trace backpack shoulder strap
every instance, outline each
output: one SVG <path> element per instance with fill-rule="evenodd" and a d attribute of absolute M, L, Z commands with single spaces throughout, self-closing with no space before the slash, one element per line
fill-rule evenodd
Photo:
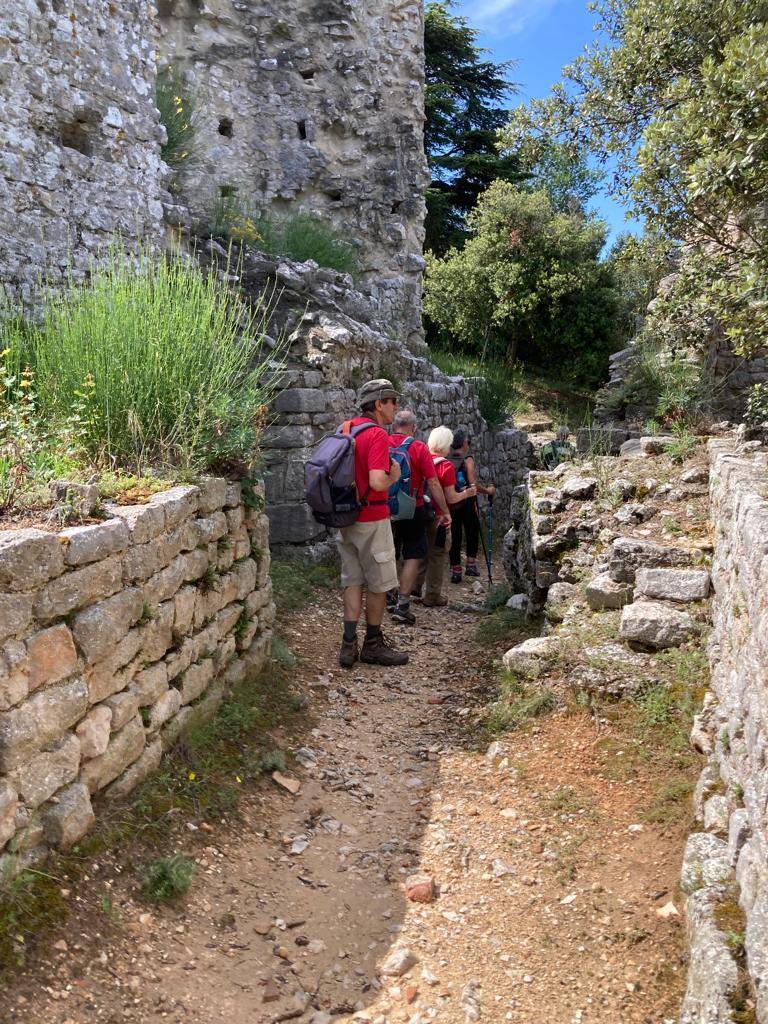
<path fill-rule="evenodd" d="M 435 465 L 438 465 L 448 461 L 450 461 L 444 457 L 440 456 L 439 457 L 433 460 Z"/>
<path fill-rule="evenodd" d="M 371 420 L 353 426 L 351 420 L 344 422 L 341 429 L 343 434 L 350 437 L 355 438 L 361 433 L 367 429 L 378 426 L 378 424 Z"/>

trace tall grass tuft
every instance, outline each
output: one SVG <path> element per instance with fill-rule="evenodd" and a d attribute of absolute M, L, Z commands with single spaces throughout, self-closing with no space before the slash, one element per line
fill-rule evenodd
<path fill-rule="evenodd" d="M 91 459 L 107 459 L 124 465 L 171 464 L 195 470 L 228 458 L 247 458 L 257 444 L 265 405 L 274 393 L 281 368 L 273 353 L 262 346 L 268 309 L 263 302 L 253 309 L 216 276 L 179 259 L 141 257 L 136 261 L 114 249 L 109 260 L 84 283 L 71 282 L 66 292 L 47 296 L 40 324 L 31 332 L 41 412 L 52 421 L 66 420 L 77 407 L 80 442 Z"/>
<path fill-rule="evenodd" d="M 156 105 L 160 114 L 160 120 L 166 130 L 166 140 L 161 149 L 162 158 L 174 171 L 181 167 L 191 156 L 194 144 L 195 129 L 193 120 L 194 104 L 182 71 L 174 65 L 169 65 L 159 70 L 156 83 Z"/>

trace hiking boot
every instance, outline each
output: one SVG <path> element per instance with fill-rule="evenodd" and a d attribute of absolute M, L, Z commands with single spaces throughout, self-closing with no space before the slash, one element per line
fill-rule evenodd
<path fill-rule="evenodd" d="M 451 571 L 450 582 L 453 584 L 460 584 L 462 580 L 462 571 L 461 567 L 454 567 Z"/>
<path fill-rule="evenodd" d="M 399 597 L 399 593 L 397 590 L 393 590 L 386 593 L 386 604 L 387 610 L 391 611 L 397 606 Z"/>
<path fill-rule="evenodd" d="M 409 660 L 408 654 L 394 649 L 381 631 L 373 637 L 366 638 L 360 653 L 360 660 L 365 663 L 387 666 L 398 666 L 407 664 Z"/>
<path fill-rule="evenodd" d="M 408 609 L 397 606 L 395 608 L 389 609 L 391 617 L 395 622 L 408 625 L 415 625 L 416 621 L 415 615 Z"/>
<path fill-rule="evenodd" d="M 479 577 L 479 573 L 477 565 L 473 563 L 468 563 L 465 570 L 465 575 L 468 577 Z"/>
<path fill-rule="evenodd" d="M 432 598 L 425 598 L 423 602 L 425 607 L 443 607 L 448 605 L 448 599 L 442 596 Z"/>
<path fill-rule="evenodd" d="M 353 641 L 342 640 L 338 661 L 340 666 L 346 668 L 351 668 L 358 659 L 360 652 L 357 637 Z"/>

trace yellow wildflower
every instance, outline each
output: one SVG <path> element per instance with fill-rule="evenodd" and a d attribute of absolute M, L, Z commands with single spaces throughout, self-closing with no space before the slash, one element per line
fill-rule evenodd
<path fill-rule="evenodd" d="M 189 772 L 188 777 L 189 781 L 194 781 L 196 778 L 196 773 L 194 772 Z"/>
<path fill-rule="evenodd" d="M 11 354 L 11 348 L 7 348 L 0 352 L 0 358 L 4 358 Z"/>

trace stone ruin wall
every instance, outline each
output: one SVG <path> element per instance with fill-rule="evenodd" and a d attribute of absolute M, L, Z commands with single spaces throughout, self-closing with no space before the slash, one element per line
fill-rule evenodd
<path fill-rule="evenodd" d="M 763 451 L 748 452 L 754 441 L 739 450 L 729 440 L 710 442 L 711 469 L 710 490 L 715 549 L 712 576 L 715 593 L 711 644 L 712 689 L 694 728 L 693 742 L 709 756 L 696 790 L 695 808 L 700 830 L 689 838 L 683 870 L 683 888 L 688 892 L 687 913 L 692 950 L 689 986 L 681 1020 L 685 1024 L 713 1019 L 733 1021 L 733 992 L 739 981 L 722 934 L 716 927 L 716 907 L 724 901 L 738 901 L 746 919 L 745 939 L 746 969 L 757 997 L 757 1022 L 768 1023 L 768 701 L 768 455 Z"/>
<path fill-rule="evenodd" d="M 123 0 L 119 3 L 94 3 L 88 0 L 3 0 L 0 11 L 0 286 L 26 301 L 42 275 L 60 282 L 70 266 L 80 271 L 116 232 L 128 241 L 140 235 L 152 239 L 162 236 L 164 166 L 159 155 L 163 133 L 154 104 L 155 54 L 152 33 L 153 4 L 147 0 Z"/>
<path fill-rule="evenodd" d="M 424 345 L 420 318 L 424 198 L 428 178 L 423 149 L 423 17 L 421 0 L 394 0 L 373 6 L 357 0 L 298 0 L 287 10 L 274 3 L 243 4 L 230 0 L 127 0 L 117 3 L 88 0 L 4 0 L 0 18 L 0 283 L 28 301 L 42 274 L 60 282 L 70 265 L 81 272 L 117 233 L 126 242 L 165 243 L 171 227 L 205 218 L 222 186 L 235 186 L 243 200 L 278 213 L 305 207 L 325 214 L 360 253 L 363 286 L 375 300 L 377 327 L 420 349 Z M 184 70 L 196 104 L 194 153 L 181 177 L 182 195 L 169 196 L 170 171 L 159 156 L 164 134 L 155 105 L 156 69 L 171 62 Z"/>
<path fill-rule="evenodd" d="M 268 655 L 275 612 L 269 576 L 268 524 L 260 492 L 246 503 L 240 484 L 213 477 L 197 486 L 175 487 L 138 506 L 107 506 L 105 521 L 49 533 L 34 529 L 0 532 L 0 874 L 40 861 L 51 848 L 67 849 L 83 836 L 98 818 L 99 807 L 126 795 L 158 767 L 163 754 L 191 724 L 212 715 L 229 687 L 258 672 Z"/>
<path fill-rule="evenodd" d="M 424 193 L 428 180 L 423 149 L 423 13 L 421 0 L 296 0 L 289 6 L 266 2 L 246 4 L 225 0 L 160 0 L 160 59 L 184 69 L 195 110 L 193 155 L 179 177 L 194 218 L 205 218 L 222 189 L 236 187 L 238 196 L 257 210 L 271 210 L 278 215 L 297 208 L 312 209 L 328 217 L 359 254 L 364 288 L 377 300 L 376 328 L 418 348 L 422 342 L 421 299 Z"/>

